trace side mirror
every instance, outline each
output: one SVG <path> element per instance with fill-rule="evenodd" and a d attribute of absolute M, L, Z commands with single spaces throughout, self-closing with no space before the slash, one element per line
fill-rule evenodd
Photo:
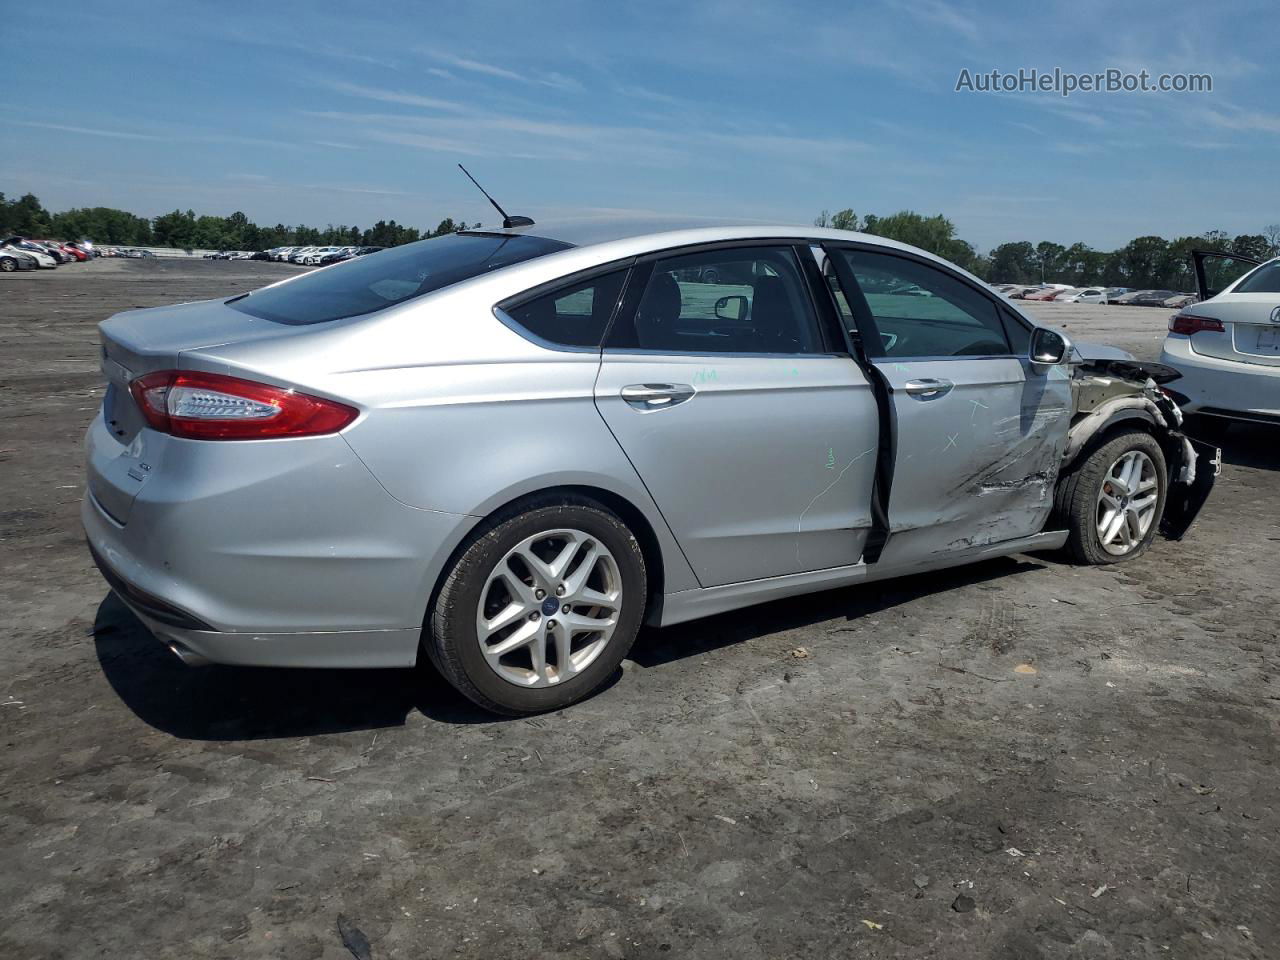
<path fill-rule="evenodd" d="M 1067 361 L 1072 351 L 1072 344 L 1065 335 L 1049 328 L 1037 327 L 1032 334 L 1029 352 L 1031 363 L 1045 365 L 1056 365 Z"/>
<path fill-rule="evenodd" d="M 730 295 L 719 298 L 715 303 L 714 310 L 716 318 L 721 320 L 742 321 L 746 319 L 749 309 L 749 302 L 747 297 L 743 295 Z"/>

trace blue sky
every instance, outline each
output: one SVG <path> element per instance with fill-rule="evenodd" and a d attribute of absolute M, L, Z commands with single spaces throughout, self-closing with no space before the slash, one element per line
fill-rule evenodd
<path fill-rule="evenodd" d="M 1009 239 L 1081 241 L 1106 250 L 1147 232 L 1170 236 L 1214 229 L 1255 233 L 1280 219 L 1277 173 L 1280 7 L 1273 3 L 1071 1 L 1041 4 L 879 0 L 858 3 L 664 2 L 378 3 L 143 3 L 117 0 L 107 4 L 6 3 L 0 18 L 0 54 L 10 67 L 0 108 L 0 189 L 10 196 L 32 190 L 51 208 L 102 204 L 153 216 L 179 206 L 217 215 L 242 210 L 258 223 L 368 224 L 383 218 L 429 227 L 445 216 L 493 222 L 492 211 L 453 167 L 460 160 L 512 211 L 546 218 L 626 211 L 807 223 L 823 208 L 885 214 L 904 208 L 950 216 L 962 236 L 984 249 Z M 953 92 L 959 72 L 1056 67 L 1081 73 L 1107 69 L 1210 73 L 1212 94 L 982 94 Z"/>

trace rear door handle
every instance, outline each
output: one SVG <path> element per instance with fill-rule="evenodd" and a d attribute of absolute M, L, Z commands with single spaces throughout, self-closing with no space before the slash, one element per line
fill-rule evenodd
<path fill-rule="evenodd" d="M 904 389 L 907 394 L 922 401 L 937 399 L 947 394 L 954 386 L 954 382 L 943 379 L 925 378 L 906 382 Z"/>
<path fill-rule="evenodd" d="M 619 395 L 632 407 L 645 412 L 666 409 L 692 398 L 695 393 L 694 387 L 687 384 L 649 383 L 623 386 Z"/>

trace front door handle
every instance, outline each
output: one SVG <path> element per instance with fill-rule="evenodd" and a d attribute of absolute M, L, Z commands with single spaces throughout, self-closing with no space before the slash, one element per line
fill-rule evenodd
<path fill-rule="evenodd" d="M 943 379 L 925 378 L 921 379 L 908 381 L 904 386 L 905 392 L 912 397 L 924 401 L 936 399 L 946 395 L 954 386 L 954 382 Z"/>
<path fill-rule="evenodd" d="M 633 408 L 646 412 L 670 408 L 693 397 L 695 393 L 694 388 L 689 384 L 649 383 L 623 386 L 619 395 Z"/>

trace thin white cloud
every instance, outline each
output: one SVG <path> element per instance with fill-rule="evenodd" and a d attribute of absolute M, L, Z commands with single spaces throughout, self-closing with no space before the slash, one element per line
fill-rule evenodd
<path fill-rule="evenodd" d="M 1204 107 L 1195 110 L 1194 115 L 1207 124 L 1226 130 L 1249 132 L 1280 133 L 1280 114 L 1269 113 L 1237 107 L 1233 105 L 1223 105 L 1222 108 Z"/>
<path fill-rule="evenodd" d="M 321 81 L 334 91 L 354 97 L 378 101 L 452 112 L 467 112 L 470 108 L 458 102 L 404 92 L 371 87 L 334 80 Z"/>
<path fill-rule="evenodd" d="M 84 135 L 123 139 L 150 141 L 166 141 L 171 138 L 120 130 L 113 130 L 29 121 L 11 120 L 2 121 L 14 125 L 66 132 Z"/>
<path fill-rule="evenodd" d="M 278 147 L 294 147 L 298 144 L 266 139 L 234 135 L 212 134 L 192 134 L 176 131 L 162 135 L 132 131 L 87 127 L 31 121 L 0 119 L 0 123 L 65 132 L 80 135 L 142 141 L 172 143 L 176 142 L 213 144 L 218 143 L 229 143 Z"/>
<path fill-rule="evenodd" d="M 417 47 L 417 51 L 456 70 L 486 77 L 510 81 L 527 85 L 539 85 L 561 90 L 579 91 L 583 89 L 582 83 L 575 78 L 556 71 L 533 71 L 522 73 L 504 66 L 451 54 L 427 47 Z M 444 78 L 453 78 L 449 71 L 429 67 L 427 71 Z"/>
<path fill-rule="evenodd" d="M 449 65 L 459 70 L 505 79 L 521 82 L 528 82 L 528 78 L 521 74 L 507 68 L 467 58 L 460 57 L 434 50 L 423 49 L 422 52 L 441 62 Z"/>

